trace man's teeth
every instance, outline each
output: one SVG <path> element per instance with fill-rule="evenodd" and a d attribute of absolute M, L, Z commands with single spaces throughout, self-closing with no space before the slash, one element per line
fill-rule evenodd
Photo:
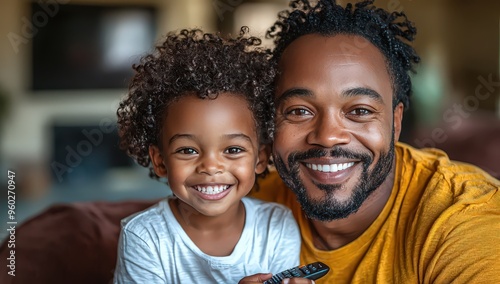
<path fill-rule="evenodd" d="M 207 187 L 199 186 L 195 186 L 194 188 L 199 191 L 205 194 L 217 194 L 222 192 L 230 187 L 229 185 L 215 185 L 211 186 L 205 186 Z"/>
<path fill-rule="evenodd" d="M 307 167 L 311 169 L 316 171 L 327 172 L 336 172 L 347 169 L 348 168 L 354 165 L 354 162 L 348 162 L 350 163 L 332 164 L 328 165 L 316 164 L 306 164 Z"/>

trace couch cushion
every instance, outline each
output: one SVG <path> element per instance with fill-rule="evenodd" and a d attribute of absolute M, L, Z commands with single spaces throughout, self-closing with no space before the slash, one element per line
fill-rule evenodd
<path fill-rule="evenodd" d="M 112 280 L 117 254 L 117 243 L 120 231 L 120 220 L 134 213 L 145 209 L 155 204 L 158 200 L 152 201 L 95 202 L 76 203 L 53 206 L 19 226 L 15 232 L 15 277 L 8 275 L 9 268 L 3 264 L 0 269 L 0 283 L 65 283 L 108 283 Z M 9 257 L 11 248 L 8 248 L 7 238 L 0 247 L 0 258 L 4 260 Z"/>

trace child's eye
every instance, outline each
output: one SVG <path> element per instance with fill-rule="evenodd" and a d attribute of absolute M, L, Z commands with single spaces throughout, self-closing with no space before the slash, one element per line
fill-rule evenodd
<path fill-rule="evenodd" d="M 240 153 L 244 151 L 244 149 L 240 147 L 230 147 L 228 148 L 227 148 L 224 152 L 228 154 L 236 154 Z"/>
<path fill-rule="evenodd" d="M 175 152 L 178 153 L 188 155 L 198 154 L 197 153 L 197 151 L 195 149 L 191 148 L 183 148 L 179 149 Z"/>

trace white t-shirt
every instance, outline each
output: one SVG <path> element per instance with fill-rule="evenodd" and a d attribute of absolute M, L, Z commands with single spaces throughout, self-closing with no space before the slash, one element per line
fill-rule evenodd
<path fill-rule="evenodd" d="M 196 246 L 184 231 L 174 216 L 167 200 L 163 200 L 154 206 L 142 212 L 137 213 L 122 220 L 122 228 L 118 248 L 118 258 L 115 273 L 114 283 L 237 283 L 243 277 L 254 274 L 271 272 L 275 274 L 298 265 L 300 249 L 300 233 L 296 222 L 290 210 L 282 205 L 246 197 L 242 199 L 246 212 L 245 224 L 241 236 L 230 256 L 211 256 L 204 253 Z"/>

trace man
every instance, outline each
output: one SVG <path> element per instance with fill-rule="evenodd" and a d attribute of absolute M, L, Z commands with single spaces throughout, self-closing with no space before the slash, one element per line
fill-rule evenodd
<path fill-rule="evenodd" d="M 331 267 L 331 271 L 315 283 L 500 283 L 500 182 L 473 166 L 450 161 L 444 153 L 435 149 L 418 150 L 399 142 L 403 111 L 408 105 L 411 88 L 409 73 L 419 58 L 409 43 L 413 40 L 416 30 L 403 13 L 391 13 L 372 7 L 373 1 L 366 1 L 343 8 L 331 0 L 320 0 L 314 7 L 304 0 L 292 2 L 293 11 L 281 15 L 269 33 L 274 39 L 276 46 L 273 57 L 278 65 L 279 74 L 275 85 L 276 125 L 273 159 L 281 179 L 275 174 L 262 182 L 256 197 L 285 204 L 291 208 L 301 228 L 302 241 L 301 264 L 322 261 Z M 259 283 L 270 275 L 256 275 L 239 283 Z M 293 278 L 287 283 L 310 283 L 310 280 Z"/>

